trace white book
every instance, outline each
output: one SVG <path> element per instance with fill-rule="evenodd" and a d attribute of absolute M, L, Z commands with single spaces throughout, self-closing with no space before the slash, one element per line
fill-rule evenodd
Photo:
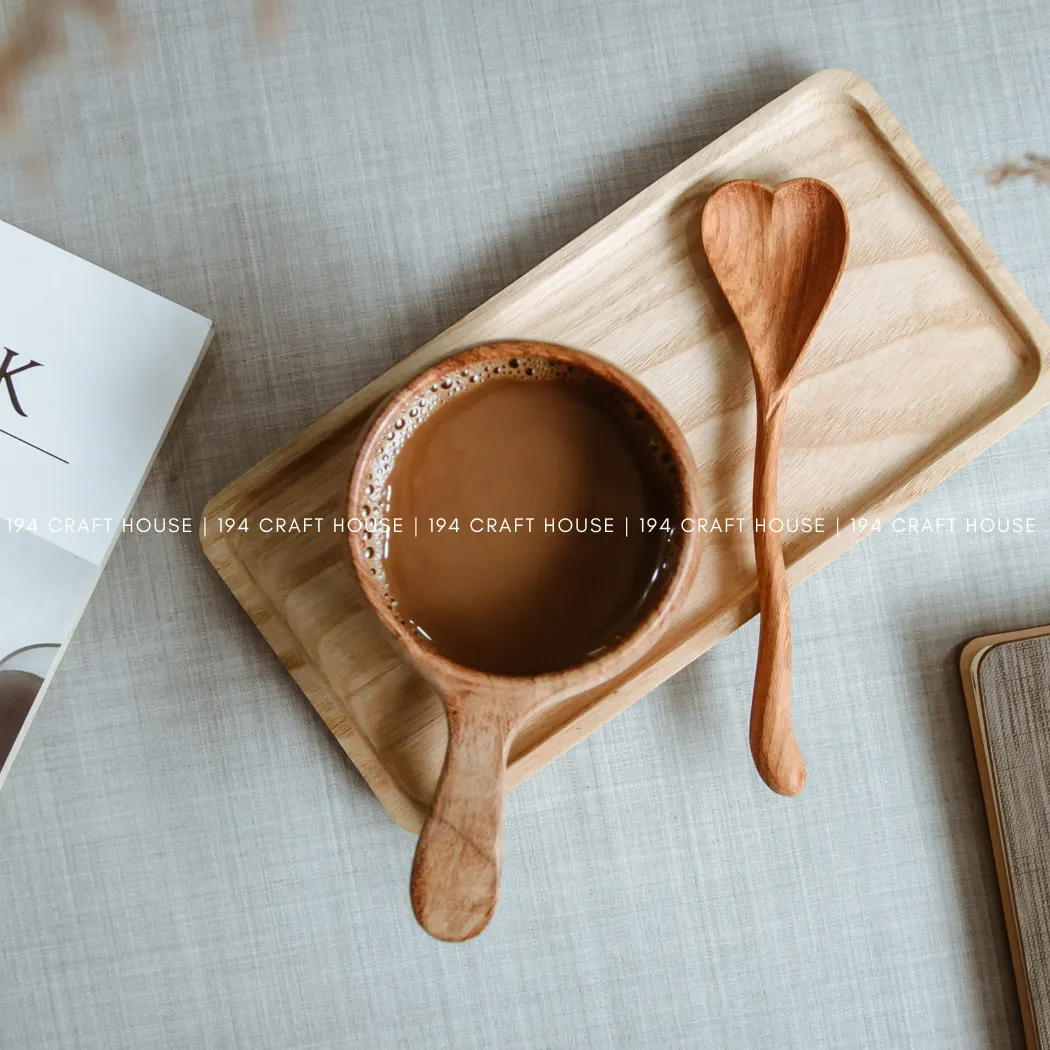
<path fill-rule="evenodd" d="M 211 339 L 211 321 L 6 224 L 0 222 L 0 788 L 50 680 Z"/>

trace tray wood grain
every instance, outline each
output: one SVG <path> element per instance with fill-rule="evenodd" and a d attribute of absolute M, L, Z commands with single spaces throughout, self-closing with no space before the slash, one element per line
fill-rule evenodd
<path fill-rule="evenodd" d="M 1050 331 L 870 85 L 849 71 L 828 70 L 812 76 L 724 135 L 335 409 L 219 493 L 205 508 L 201 543 L 217 569 L 394 819 L 410 831 L 420 828 L 442 764 L 447 734 L 442 707 L 430 688 L 393 650 L 350 576 L 340 533 L 266 534 L 257 526 L 266 517 L 339 519 L 356 437 L 377 403 L 427 366 L 457 350 L 491 340 L 517 338 L 559 342 L 605 356 L 638 378 L 663 401 L 686 433 L 701 474 L 709 518 L 744 520 L 743 530 L 709 533 L 696 584 L 656 648 L 626 674 L 541 716 L 518 737 L 508 773 L 508 788 L 521 782 L 752 617 L 757 610 L 754 560 L 749 526 L 755 405 L 747 348 L 707 265 L 699 240 L 698 218 L 706 196 L 727 179 L 750 178 L 772 183 L 807 175 L 829 182 L 848 207 L 851 249 L 838 291 L 807 352 L 791 402 L 782 448 L 780 511 L 784 518 L 824 517 L 827 531 L 785 536 L 789 584 L 797 583 L 836 557 L 865 534 L 833 523 L 890 517 L 1050 401 Z M 746 742 L 749 686 L 741 685 L 740 734 Z M 220 518 L 248 521 L 248 532 L 217 532 Z M 806 624 L 796 624 L 796 646 L 806 646 Z"/>

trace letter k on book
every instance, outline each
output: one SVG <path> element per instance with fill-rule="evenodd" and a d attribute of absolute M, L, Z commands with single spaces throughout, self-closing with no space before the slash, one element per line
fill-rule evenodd
<path fill-rule="evenodd" d="M 41 363 L 33 360 L 18 367 L 12 367 L 12 363 L 19 354 L 4 346 L 5 356 L 0 368 L 0 383 L 5 384 L 11 405 L 20 416 L 26 417 L 27 415 L 18 398 L 14 383 L 14 377 L 33 368 L 41 367 Z"/>

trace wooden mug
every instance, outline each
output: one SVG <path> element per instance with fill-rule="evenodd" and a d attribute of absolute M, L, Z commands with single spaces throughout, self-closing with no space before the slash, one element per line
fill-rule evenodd
<path fill-rule="evenodd" d="M 508 341 L 484 345 L 449 357 L 420 374 L 381 406 L 363 437 L 352 472 L 347 499 L 348 520 L 366 520 L 384 505 L 387 478 L 408 424 L 420 422 L 420 402 L 466 374 L 507 370 L 528 361 L 567 366 L 591 373 L 612 388 L 651 424 L 671 458 L 669 466 L 679 518 L 662 592 L 626 637 L 586 662 L 559 671 L 526 677 L 492 674 L 454 663 L 430 646 L 425 638 L 400 619 L 383 578 L 381 539 L 366 531 L 348 534 L 350 557 L 363 593 L 398 646 L 441 695 L 448 719 L 448 747 L 430 814 L 421 833 L 414 858 L 410 888 L 414 914 L 426 931 L 440 940 L 463 941 L 480 933 L 492 916 L 498 896 L 501 860 L 504 778 L 510 746 L 517 732 L 543 709 L 606 682 L 626 670 L 656 643 L 665 621 L 690 588 L 701 550 L 697 533 L 680 528 L 681 519 L 696 519 L 699 509 L 695 468 L 687 441 L 667 411 L 645 387 L 609 362 L 574 349 L 546 343 Z"/>

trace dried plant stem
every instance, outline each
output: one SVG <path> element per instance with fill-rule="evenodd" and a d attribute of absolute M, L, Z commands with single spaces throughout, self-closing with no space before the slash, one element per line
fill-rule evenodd
<path fill-rule="evenodd" d="M 30 73 L 36 65 L 63 56 L 67 50 L 64 20 L 67 10 L 81 9 L 98 18 L 105 27 L 111 46 L 120 52 L 127 44 L 127 33 L 116 8 L 116 0 L 27 0 L 16 19 L 11 32 L 0 50 L 0 129 L 13 131 L 18 129 L 20 92 Z"/>
<path fill-rule="evenodd" d="M 279 34 L 283 23 L 283 13 L 280 0 L 255 0 L 255 32 L 257 41 L 262 45 L 267 45 L 273 42 Z"/>
<path fill-rule="evenodd" d="M 0 133 L 10 134 L 18 131 L 20 119 L 20 97 L 22 89 L 32 72 L 38 65 L 62 56 L 66 51 L 65 17 L 69 11 L 83 11 L 96 18 L 106 33 L 111 52 L 118 57 L 126 55 L 130 44 L 130 35 L 118 9 L 118 0 L 24 0 L 21 9 L 15 17 L 7 38 L 0 46 Z M 253 0 L 255 32 L 260 43 L 273 42 L 281 27 L 281 0 Z"/>
<path fill-rule="evenodd" d="M 978 169 L 978 174 L 982 174 L 991 185 L 998 186 L 1008 180 L 1026 177 L 1032 177 L 1036 182 L 1050 186 L 1050 157 L 1027 152 L 1022 161 L 1008 161 L 1000 165 L 986 166 Z"/>

